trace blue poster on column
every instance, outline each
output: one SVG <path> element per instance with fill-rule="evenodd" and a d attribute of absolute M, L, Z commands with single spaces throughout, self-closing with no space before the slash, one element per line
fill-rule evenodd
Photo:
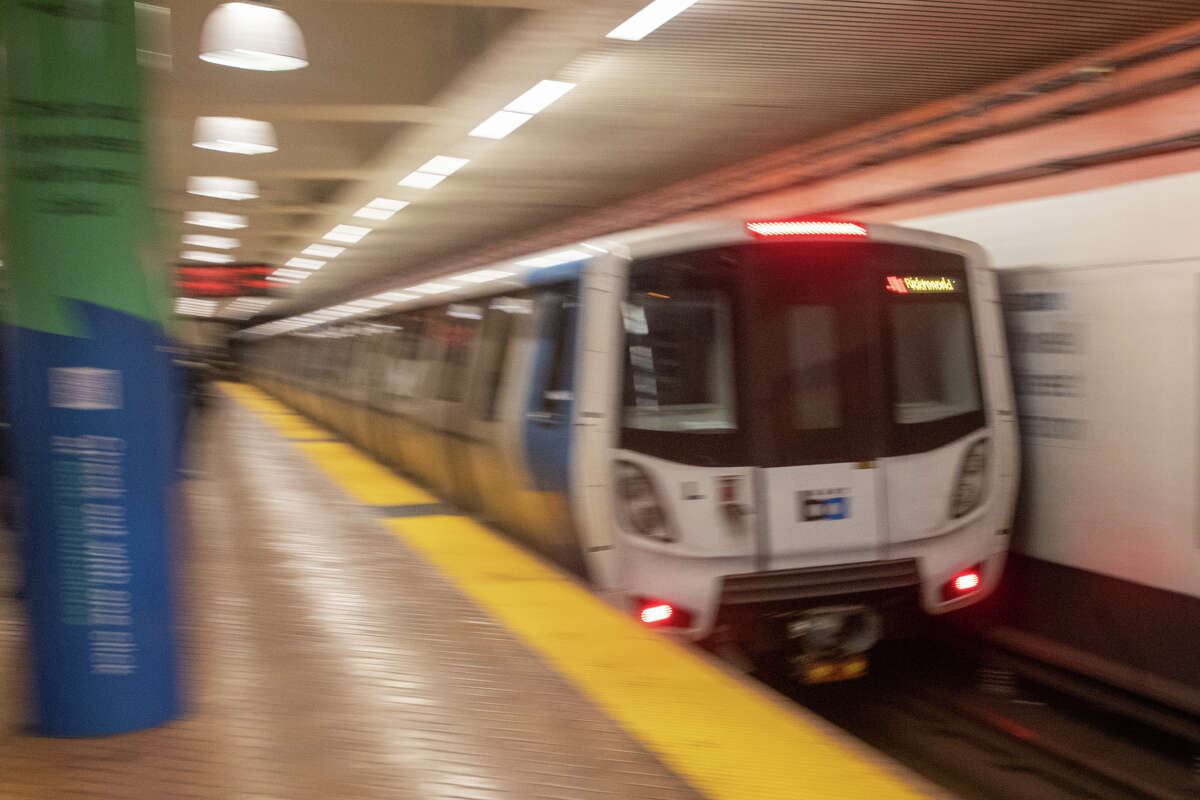
<path fill-rule="evenodd" d="M 2 3 L 5 58 L 5 369 L 28 601 L 37 730 L 52 736 L 88 736 L 120 733 L 163 723 L 179 713 L 170 549 L 170 485 L 174 472 L 174 405 L 164 331 L 166 272 L 153 254 L 132 1 L 97 0 L 84 3 Z"/>
<path fill-rule="evenodd" d="M 10 327 L 8 333 L 10 405 L 14 422 L 14 460 L 21 493 L 21 510 L 39 730 L 49 735 L 80 736 L 117 733 L 156 725 L 178 714 L 167 509 L 171 475 L 169 365 L 159 330 L 153 324 L 110 309 L 79 302 L 79 312 L 90 336 L 74 337 Z"/>

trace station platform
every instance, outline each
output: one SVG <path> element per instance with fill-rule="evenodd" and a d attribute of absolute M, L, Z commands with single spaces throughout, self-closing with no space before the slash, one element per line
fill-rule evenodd
<path fill-rule="evenodd" d="M 191 461 L 195 474 L 184 485 L 187 519 L 180 555 L 188 712 L 162 728 L 114 737 L 72 740 L 37 737 L 29 732 L 23 621 L 16 599 L 0 599 L 0 799 L 141 797 L 270 800 L 373 798 L 601 800 L 605 798 L 768 800 L 779 798 L 906 798 L 947 796 L 890 760 L 707 655 L 640 626 L 566 576 L 247 384 L 222 384 L 220 398 L 197 424 Z"/>

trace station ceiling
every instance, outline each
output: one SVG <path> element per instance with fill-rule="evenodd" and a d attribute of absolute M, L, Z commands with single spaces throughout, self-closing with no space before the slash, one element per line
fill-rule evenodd
<path fill-rule="evenodd" d="M 646 0 L 280 0 L 304 32 L 310 66 L 291 72 L 254 72 L 199 61 L 200 29 L 217 0 L 158 0 L 140 4 L 145 62 L 153 66 L 151 103 L 162 203 L 176 238 L 186 233 L 217 233 L 182 223 L 186 211 L 223 211 L 248 215 L 250 226 L 237 232 L 237 259 L 282 265 L 340 223 L 370 227 L 373 231 L 297 285 L 270 312 L 309 308 L 354 286 L 428 277 L 430 264 L 508 238 L 552 228 L 572 217 L 704 173 L 1093 52 L 1200 18 L 1200 0 L 700 0 L 639 42 L 606 39 L 606 34 L 644 6 Z M 193 148 L 193 125 L 198 116 L 240 116 L 273 122 L 279 151 L 252 157 Z M 470 137 L 467 132 L 537 83 L 546 79 L 577 84 L 573 90 L 503 140 Z M 260 198 L 235 202 L 187 194 L 189 176 L 250 177 L 260 183 Z M 469 163 L 432 190 L 399 187 L 396 182 L 437 154 L 469 159 Z M 378 196 L 412 203 L 385 222 L 356 218 L 353 212 Z"/>

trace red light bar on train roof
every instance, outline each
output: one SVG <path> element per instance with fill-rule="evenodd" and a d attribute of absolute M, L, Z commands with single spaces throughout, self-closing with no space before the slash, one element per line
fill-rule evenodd
<path fill-rule="evenodd" d="M 755 220 L 746 222 L 746 228 L 752 234 L 761 238 L 793 238 L 819 236 L 863 237 L 869 235 L 866 226 L 858 223 L 845 221 L 793 219 L 795 220 Z"/>

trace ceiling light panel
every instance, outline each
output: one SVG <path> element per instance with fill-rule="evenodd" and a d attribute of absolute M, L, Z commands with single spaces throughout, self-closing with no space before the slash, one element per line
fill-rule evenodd
<path fill-rule="evenodd" d="M 301 251 L 303 255 L 317 256 L 327 258 L 334 258 L 344 252 L 346 248 L 329 245 L 315 243 Z"/>
<path fill-rule="evenodd" d="M 190 250 L 181 252 L 180 259 L 212 263 L 231 263 L 235 260 L 232 254 L 207 251 L 200 251 Z"/>
<path fill-rule="evenodd" d="M 398 303 L 416 299 L 419 295 L 401 292 L 392 291 L 382 293 L 375 296 L 375 299 L 386 301 L 389 303 Z"/>
<path fill-rule="evenodd" d="M 505 271 L 484 269 L 455 276 L 451 276 L 450 280 L 460 281 L 468 283 L 482 283 L 513 276 L 516 273 Z"/>
<path fill-rule="evenodd" d="M 233 230 L 245 228 L 248 224 L 247 217 L 242 215 L 202 211 L 192 211 L 184 213 L 184 223 L 221 229 Z"/>
<path fill-rule="evenodd" d="M 382 197 L 377 197 L 366 204 L 366 208 L 376 208 L 384 210 L 398 211 L 410 205 L 410 201 L 399 200 Z"/>
<path fill-rule="evenodd" d="M 697 0 L 655 0 L 608 33 L 605 37 L 630 41 L 639 41 L 674 17 L 691 7 Z"/>
<path fill-rule="evenodd" d="M 581 250 L 569 249 L 550 253 L 545 255 L 522 260 L 515 262 L 521 266 L 540 268 L 554 266 L 590 257 L 591 254 Z"/>
<path fill-rule="evenodd" d="M 437 185 L 444 180 L 446 176 L 418 171 L 414 171 L 398 182 L 398 185 L 412 188 L 425 189 L 430 189 Z"/>
<path fill-rule="evenodd" d="M 352 216 L 362 218 L 377 220 L 386 220 L 392 217 L 396 212 L 392 210 L 377 208 L 373 208 L 369 206 L 365 206 L 355 211 Z"/>
<path fill-rule="evenodd" d="M 195 247 L 206 247 L 220 249 L 233 249 L 240 246 L 240 242 L 237 238 L 203 234 L 187 234 L 182 236 L 182 244 Z"/>
<path fill-rule="evenodd" d="M 231 177 L 211 176 L 193 176 L 188 179 L 187 190 L 189 194 L 236 201 L 259 198 L 259 192 L 256 181 Z"/>
<path fill-rule="evenodd" d="M 377 197 L 355 212 L 354 216 L 373 219 L 384 220 L 388 219 L 396 212 L 408 206 L 411 202 L 382 197 Z"/>
<path fill-rule="evenodd" d="M 504 110 L 531 115 L 539 113 L 574 88 L 577 84 L 561 81 L 543 80 L 507 105 Z"/>
<path fill-rule="evenodd" d="M 501 110 L 494 114 L 469 132 L 470 136 L 483 138 L 498 139 L 504 138 L 532 118 L 532 115 L 512 112 Z"/>
<path fill-rule="evenodd" d="M 431 173 L 444 176 L 448 176 L 459 170 L 469 162 L 469 159 L 439 155 L 434 157 L 418 168 L 417 172 Z"/>
<path fill-rule="evenodd" d="M 317 270 L 323 267 L 327 263 L 324 261 L 299 257 L 295 257 L 286 261 L 285 266 L 301 268 L 308 270 Z"/>
<path fill-rule="evenodd" d="M 450 284 L 445 284 L 433 282 L 429 282 L 410 287 L 404 290 L 406 292 L 413 292 L 423 295 L 428 295 L 446 292 L 461 288 Z"/>
<path fill-rule="evenodd" d="M 178 298 L 175 305 L 176 313 L 186 313 L 207 316 L 214 312 L 218 304 L 216 300 L 207 300 L 192 298 Z"/>
<path fill-rule="evenodd" d="M 341 224 L 336 226 L 323 237 L 325 239 L 348 243 L 356 243 L 359 241 L 372 230 L 372 228 Z"/>

